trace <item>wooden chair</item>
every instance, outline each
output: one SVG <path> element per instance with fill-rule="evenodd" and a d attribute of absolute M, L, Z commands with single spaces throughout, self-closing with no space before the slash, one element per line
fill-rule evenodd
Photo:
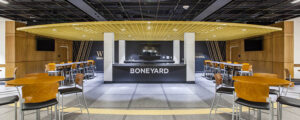
<path fill-rule="evenodd" d="M 40 109 L 45 108 L 51 107 L 51 114 L 50 118 L 52 119 L 52 106 L 55 106 L 55 115 L 57 118 L 57 106 L 58 102 L 56 98 L 58 91 L 59 84 L 58 83 L 55 83 L 51 84 L 34 84 L 26 85 L 22 87 L 22 97 L 23 99 L 21 101 L 21 120 L 24 120 L 24 112 L 27 111 L 32 110 L 36 110 L 36 119 L 39 120 L 40 120 Z"/>
<path fill-rule="evenodd" d="M 215 84 L 216 82 L 215 89 L 215 96 L 211 105 L 210 111 L 209 120 L 211 119 L 211 114 L 214 109 L 215 111 L 215 115 L 217 111 L 217 110 L 220 105 L 219 104 L 220 98 L 221 100 L 221 95 L 225 94 L 228 95 L 233 95 L 233 99 L 232 103 L 233 105 L 232 109 L 233 111 L 232 116 L 232 120 L 234 119 L 234 102 L 235 98 L 233 94 L 235 89 L 231 87 L 228 87 L 224 86 L 223 81 L 222 75 L 219 73 L 218 73 L 214 75 L 216 81 Z"/>
<path fill-rule="evenodd" d="M 241 71 L 237 71 L 239 72 L 239 75 L 244 76 L 244 75 L 251 76 L 252 74 L 252 65 L 251 65 L 248 63 L 243 63 L 242 66 Z M 250 66 L 251 66 L 251 67 L 250 68 Z"/>
<path fill-rule="evenodd" d="M 238 118 L 241 119 L 242 106 L 245 106 L 249 108 L 249 111 L 251 109 L 250 108 L 260 110 L 268 110 L 270 113 L 270 120 L 273 120 L 274 118 L 274 110 L 273 103 L 269 97 L 269 86 L 264 84 L 260 84 L 248 82 L 235 82 L 234 84 L 236 96 L 237 96 L 237 100 L 235 100 L 235 103 L 239 105 L 239 110 Z M 248 112 L 250 113 L 250 111 Z M 249 117 L 248 119 L 250 119 Z"/>
<path fill-rule="evenodd" d="M 63 115 L 64 115 L 63 111 L 65 107 L 64 106 L 64 102 L 63 104 L 64 97 L 63 97 L 64 95 L 73 94 L 75 93 L 79 104 L 75 106 L 79 106 L 82 113 L 81 105 L 82 107 L 83 105 L 86 109 L 88 114 L 88 116 L 90 120 L 89 112 L 86 100 L 84 94 L 84 84 L 83 86 L 84 75 L 81 73 L 77 73 L 76 75 L 75 82 L 75 86 L 70 88 L 65 88 L 59 89 L 59 92 L 61 96 L 61 105 L 62 105 L 60 109 L 62 112 L 62 120 L 63 120 Z M 84 104 L 82 105 L 78 96 L 77 93 L 81 93 L 82 95 L 82 97 Z"/>

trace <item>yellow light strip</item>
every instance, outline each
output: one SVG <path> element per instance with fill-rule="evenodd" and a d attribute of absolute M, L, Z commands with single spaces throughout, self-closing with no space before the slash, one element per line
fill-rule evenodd
<path fill-rule="evenodd" d="M 40 25 L 24 27 L 17 28 L 17 30 L 39 35 L 57 38 L 71 40 L 86 40 L 103 41 L 103 32 L 115 32 L 115 40 L 141 40 L 158 41 L 179 40 L 183 40 L 184 34 L 186 32 L 195 32 L 196 36 L 196 40 L 201 41 L 209 40 L 214 41 L 232 40 L 267 34 L 273 32 L 282 30 L 281 28 L 266 26 L 246 24 L 231 23 L 215 22 L 208 22 L 186 21 L 101 21 L 99 22 L 87 22 L 65 23 L 54 24 Z"/>

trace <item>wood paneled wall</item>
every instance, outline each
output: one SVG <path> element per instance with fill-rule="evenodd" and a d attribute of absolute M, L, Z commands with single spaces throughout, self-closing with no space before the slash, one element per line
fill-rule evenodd
<path fill-rule="evenodd" d="M 29 73 L 44 72 L 45 66 L 46 63 L 53 62 L 57 63 L 62 62 L 67 62 L 67 60 L 72 60 L 72 54 L 73 42 L 71 41 L 63 40 L 59 39 L 55 39 L 55 51 L 36 51 L 36 46 L 35 35 L 23 32 L 17 31 L 16 30 L 17 27 L 26 26 L 25 24 L 16 22 L 14 21 L 7 21 L 6 24 L 6 62 L 5 67 L 10 68 L 18 67 L 17 77 L 21 77 Z M 67 58 L 67 49 L 59 46 L 68 46 L 69 58 Z"/>
<path fill-rule="evenodd" d="M 253 65 L 253 68 L 254 72 L 275 73 L 276 75 L 277 73 L 280 78 L 285 78 L 286 76 L 284 69 L 288 69 L 292 75 L 293 76 L 294 71 L 293 67 L 294 63 L 294 48 L 293 43 L 294 45 L 293 34 L 294 34 L 293 27 L 293 22 L 291 21 L 284 21 L 286 22 L 282 22 L 271 25 L 274 26 L 283 28 L 283 31 L 276 32 L 264 35 L 263 51 L 249 51 L 245 52 L 244 49 L 244 39 L 229 41 L 226 42 L 226 50 L 227 60 L 230 61 L 230 57 L 232 62 L 233 61 L 234 61 L 242 63 L 249 63 Z M 231 58 L 230 56 L 230 51 L 231 52 Z"/>

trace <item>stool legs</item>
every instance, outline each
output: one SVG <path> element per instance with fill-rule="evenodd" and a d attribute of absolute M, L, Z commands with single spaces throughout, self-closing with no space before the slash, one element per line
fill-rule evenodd
<path fill-rule="evenodd" d="M 17 120 L 17 113 L 18 115 L 17 106 L 17 102 L 15 102 L 15 107 L 14 105 L 15 109 L 15 120 Z"/>

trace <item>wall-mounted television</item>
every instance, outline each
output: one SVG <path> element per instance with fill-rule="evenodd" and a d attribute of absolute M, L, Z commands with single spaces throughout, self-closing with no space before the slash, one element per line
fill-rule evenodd
<path fill-rule="evenodd" d="M 256 37 L 245 39 L 244 42 L 244 50 L 247 51 L 263 51 L 263 44 L 264 36 L 258 36 L 260 37 Z"/>
<path fill-rule="evenodd" d="M 50 38 L 38 36 L 35 37 L 36 41 L 36 50 L 39 51 L 55 51 L 55 40 Z"/>

